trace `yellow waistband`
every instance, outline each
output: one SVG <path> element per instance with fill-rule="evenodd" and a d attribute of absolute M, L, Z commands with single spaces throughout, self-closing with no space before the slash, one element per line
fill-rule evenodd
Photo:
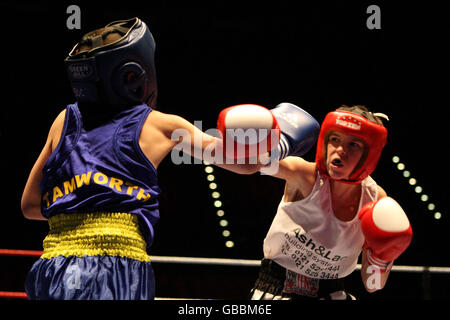
<path fill-rule="evenodd" d="M 41 258 L 52 258 L 60 255 L 81 257 L 84 255 L 90 256 L 99 255 L 104 255 L 125 257 L 141 261 L 151 261 L 146 251 L 146 243 L 140 231 L 137 216 L 133 214 L 123 213 L 73 213 L 71 214 L 59 214 L 49 218 L 49 232 L 43 243 L 44 251 Z"/>

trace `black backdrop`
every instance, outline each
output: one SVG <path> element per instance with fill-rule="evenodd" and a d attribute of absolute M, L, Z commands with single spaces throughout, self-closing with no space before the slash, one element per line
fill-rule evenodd
<path fill-rule="evenodd" d="M 342 104 L 364 104 L 372 110 L 389 114 L 389 140 L 373 178 L 393 197 L 397 199 L 409 215 L 415 236 L 411 246 L 396 262 L 406 265 L 450 265 L 446 237 L 449 221 L 446 197 L 449 193 L 447 122 L 449 114 L 446 93 L 448 89 L 448 50 L 446 45 L 448 31 L 443 8 L 436 4 L 401 2 L 395 4 L 376 1 L 310 1 L 299 3 L 280 1 L 270 3 L 217 1 L 201 3 L 161 1 L 125 3 L 99 1 L 66 1 L 54 2 L 1 1 L 1 65 L 2 75 L 0 116 L 2 176 L 1 186 L 2 214 L 0 225 L 0 247 L 7 248 L 40 250 L 47 230 L 47 223 L 25 220 L 20 212 L 20 197 L 29 172 L 45 141 L 49 126 L 65 105 L 74 101 L 65 73 L 63 59 L 83 33 L 112 21 L 138 16 L 148 24 L 157 43 L 158 108 L 164 112 L 177 114 L 192 122 L 202 120 L 203 130 L 214 128 L 218 112 L 227 106 L 243 103 L 255 103 L 272 108 L 278 103 L 288 101 L 303 107 L 320 121 L 328 111 Z M 161 214 L 152 254 L 258 259 L 262 257 L 262 243 L 283 192 L 283 181 L 260 175 L 242 176 L 214 168 L 215 175 L 234 247 L 227 248 L 209 190 L 203 165 L 174 165 L 168 157 L 159 168 Z M 390 160 L 397 155 L 431 199 L 425 204 Z M 370 30 L 366 27 L 367 7 L 375 3 L 381 8 L 381 30 Z M 68 30 L 66 7 L 75 3 L 81 8 L 81 30 Z M 443 214 L 440 220 L 433 219 L 435 210 Z M 437 207 L 433 212 L 426 208 L 430 201 Z M 313 161 L 314 149 L 304 157 Z"/>

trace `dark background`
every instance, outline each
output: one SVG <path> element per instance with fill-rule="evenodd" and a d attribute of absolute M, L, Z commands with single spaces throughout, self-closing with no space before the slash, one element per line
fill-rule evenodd
<path fill-rule="evenodd" d="M 401 265 L 450 266 L 448 243 L 449 214 L 446 199 L 449 195 L 448 142 L 448 52 L 447 45 L 449 30 L 443 6 L 429 2 L 332 1 L 276 2 L 271 3 L 218 1 L 201 3 L 160 1 L 120 3 L 101 1 L 63 1 L 57 2 L 1 1 L 1 104 L 0 111 L 1 193 L 0 248 L 40 250 L 48 228 L 46 223 L 27 220 L 21 215 L 20 198 L 29 172 L 45 142 L 49 127 L 59 112 L 74 100 L 62 61 L 83 34 L 113 21 L 138 16 L 148 24 L 157 43 L 156 62 L 158 82 L 158 108 L 163 112 L 177 114 L 192 122 L 202 120 L 203 130 L 215 127 L 217 116 L 221 109 L 235 104 L 253 103 L 272 108 L 280 102 L 291 102 L 305 109 L 321 122 L 327 112 L 341 105 L 363 104 L 375 112 L 388 114 L 389 140 L 373 178 L 405 208 L 413 227 L 414 237 L 411 247 L 395 262 Z M 274 178 L 260 175 L 243 176 L 213 168 L 231 236 L 225 240 L 214 206 L 203 165 L 174 165 L 168 156 L 159 168 L 159 181 L 163 192 L 160 199 L 160 222 L 157 228 L 152 255 L 261 259 L 262 243 L 282 195 L 284 183 Z M 243 297 L 257 275 L 257 269 L 245 270 L 155 265 L 160 296 L 208 297 L 215 294 L 199 288 L 224 286 L 218 297 Z M 434 275 L 430 284 L 426 276 L 396 273 L 382 293 L 371 295 L 360 293 L 363 297 L 400 298 L 446 297 L 449 277 Z M 33 261 L 3 257 L 0 290 L 22 290 L 22 278 Z M 398 156 L 431 200 L 425 204 L 392 162 L 392 156 Z M 381 9 L 381 30 L 370 30 L 366 27 L 367 7 L 376 3 Z M 81 7 L 81 30 L 68 30 L 66 9 L 72 3 Z M 356 290 L 362 290 L 359 276 L 355 273 L 351 276 Z M 19 271 L 18 280 L 11 280 L 10 272 Z M 432 212 L 426 208 L 430 201 L 437 207 Z M 314 160 L 314 148 L 304 158 Z M 234 248 L 225 247 L 226 240 L 234 241 Z M 436 210 L 442 214 L 441 220 L 433 218 Z M 419 288 L 405 293 L 405 288 Z"/>

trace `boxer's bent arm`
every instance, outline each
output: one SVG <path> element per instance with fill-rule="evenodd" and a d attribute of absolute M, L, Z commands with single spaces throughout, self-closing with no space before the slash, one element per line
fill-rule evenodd
<path fill-rule="evenodd" d="M 368 292 L 374 292 L 383 288 L 386 283 L 390 273 L 390 269 L 387 272 L 375 274 L 374 268 L 368 269 L 370 265 L 367 258 L 367 252 L 365 248 L 363 248 L 362 252 L 361 275 L 362 280 L 365 288 Z M 383 188 L 377 185 L 378 191 L 378 199 L 380 199 L 387 196 L 387 194 Z M 374 278 L 380 276 L 379 280 Z M 379 283 L 379 287 L 375 286 Z"/>
<path fill-rule="evenodd" d="M 65 114 L 65 110 L 60 113 L 51 126 L 46 142 L 38 158 L 32 168 L 26 183 L 21 200 L 21 209 L 24 216 L 29 219 L 38 220 L 48 220 L 42 216 L 41 209 L 41 196 L 40 183 L 42 179 L 42 170 L 45 163 L 55 149 L 59 142 L 64 124 Z"/>
<path fill-rule="evenodd" d="M 367 256 L 367 250 L 363 248 L 362 253 L 361 274 L 361 278 L 363 282 L 364 286 L 367 291 L 371 293 L 384 288 L 390 273 L 390 270 L 383 272 L 378 271 L 369 264 Z"/>

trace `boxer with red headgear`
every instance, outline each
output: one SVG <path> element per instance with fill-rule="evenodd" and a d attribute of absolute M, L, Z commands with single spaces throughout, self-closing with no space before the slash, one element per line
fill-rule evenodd
<path fill-rule="evenodd" d="M 309 162 L 299 157 L 299 153 L 291 153 L 279 162 L 279 169 L 273 176 L 286 180 L 285 191 L 271 226 L 264 241 L 264 257 L 258 278 L 252 291 L 252 299 L 350 299 L 354 297 L 345 291 L 344 278 L 354 271 L 359 257 L 362 251 L 362 263 L 361 274 L 365 288 L 370 292 L 383 288 L 394 260 L 400 256 L 408 246 L 412 237 L 412 231 L 407 217 L 400 205 L 388 195 L 370 176 L 375 169 L 387 140 L 387 131 L 380 118 L 388 118 L 382 114 L 373 114 L 363 106 L 343 106 L 325 117 L 318 135 L 315 162 Z M 290 132 L 290 149 L 296 149 L 304 144 L 307 137 L 312 137 L 313 122 L 304 111 L 292 107 L 276 112 L 272 110 L 278 122 L 282 137 Z M 246 168 L 248 174 L 263 169 L 262 164 Z M 297 114 L 302 114 L 301 121 L 292 121 Z M 288 124 L 282 119 L 291 119 Z M 240 173 L 246 170 L 233 170 Z"/>
<path fill-rule="evenodd" d="M 321 173 L 329 178 L 333 178 L 328 173 L 326 160 L 327 158 L 327 152 L 326 145 L 330 140 L 330 136 L 342 134 L 353 136 L 360 140 L 363 144 L 362 148 L 364 152 L 358 164 L 354 169 L 348 179 L 342 180 L 351 183 L 359 183 L 374 171 L 387 140 L 387 129 L 380 123 L 376 122 L 376 118 L 369 113 L 366 113 L 372 120 L 354 112 L 346 111 L 341 109 L 333 112 L 328 113 L 322 124 L 318 140 L 316 156 L 316 162 L 317 168 Z M 332 160 L 328 159 L 333 165 L 338 167 L 342 166 L 341 160 L 337 159 Z"/>
<path fill-rule="evenodd" d="M 351 184 L 359 184 L 371 174 L 375 169 L 387 140 L 387 129 L 383 126 L 382 122 L 371 113 L 361 108 L 344 108 L 328 113 L 323 122 L 319 136 L 316 154 L 316 162 L 317 170 L 327 178 Z M 360 211 L 358 215 L 361 221 L 362 230 L 366 238 L 365 247 L 368 253 L 367 258 L 370 263 L 380 268 L 380 272 L 385 272 L 392 266 L 392 262 L 408 247 L 412 237 L 412 229 L 405 214 L 399 205 L 391 197 L 381 201 L 367 203 Z M 351 166 L 352 170 L 348 178 L 335 179 L 346 165 L 339 152 L 331 153 L 339 143 L 339 139 L 344 139 L 345 136 L 353 137 L 353 148 L 349 148 L 349 153 L 354 151 L 362 153 L 357 164 Z M 377 220 L 372 216 L 375 205 L 382 209 Z M 384 222 L 388 220 L 388 226 L 380 227 Z M 379 247 L 379 253 L 373 251 L 373 247 Z M 390 230 L 383 235 L 386 228 Z M 386 118 L 384 114 L 376 114 Z M 387 203 L 386 207 L 380 204 Z M 388 211 L 391 216 L 386 216 Z M 381 240 L 381 244 L 376 243 Z M 386 241 L 378 239 L 386 239 Z"/>

